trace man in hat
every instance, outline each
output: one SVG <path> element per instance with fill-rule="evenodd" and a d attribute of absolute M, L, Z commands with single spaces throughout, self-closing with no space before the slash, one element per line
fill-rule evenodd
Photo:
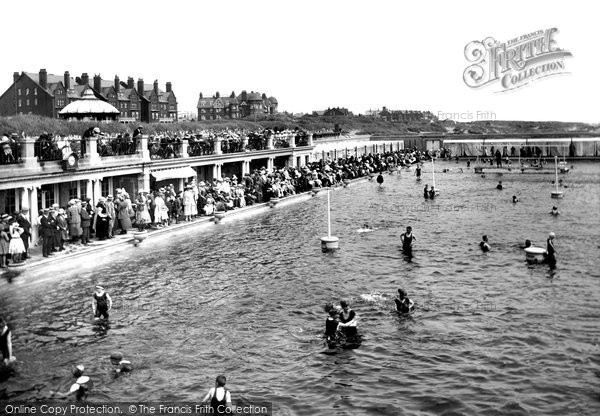
<path fill-rule="evenodd" d="M 82 201 L 81 203 L 80 218 L 81 222 L 82 234 L 81 241 L 83 245 L 89 245 L 90 233 L 91 219 L 92 219 L 89 207 L 87 201 Z"/>
<path fill-rule="evenodd" d="M 53 221 L 54 226 L 52 236 L 52 252 L 57 252 L 61 246 L 61 238 L 60 227 L 58 224 L 58 216 L 59 204 L 53 204 L 50 210 L 50 217 Z"/>
<path fill-rule="evenodd" d="M 56 227 L 53 219 L 50 218 L 50 210 L 47 208 L 43 210 L 43 214 L 41 218 L 40 217 L 41 234 L 43 241 L 43 257 L 49 257 L 52 253 L 52 243 L 53 231 Z"/>
<path fill-rule="evenodd" d="M 59 230 L 59 251 L 64 251 L 64 242 L 68 240 L 68 225 L 65 214 L 65 210 L 63 208 L 59 208 L 57 214 L 56 219 L 57 227 Z"/>
<path fill-rule="evenodd" d="M 32 225 L 28 218 L 29 210 L 27 207 L 21 208 L 21 210 L 17 218 L 18 225 L 24 230 L 21 234 L 21 238 L 23 242 L 25 248 L 25 252 L 22 258 L 31 258 L 28 254 L 29 244 L 30 244 L 31 232 Z"/>

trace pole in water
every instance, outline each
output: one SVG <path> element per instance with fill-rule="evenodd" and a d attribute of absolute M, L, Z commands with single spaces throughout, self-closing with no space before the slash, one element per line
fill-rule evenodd
<path fill-rule="evenodd" d="M 327 192 L 327 211 L 328 231 L 328 235 L 321 238 L 321 249 L 323 253 L 335 251 L 339 249 L 339 238 L 331 235 L 331 228 L 330 205 L 330 189 Z"/>
<path fill-rule="evenodd" d="M 563 192 L 558 190 L 558 158 L 559 157 L 555 156 L 555 187 L 556 185 L 555 191 L 551 193 L 551 198 L 553 198 L 558 199 L 563 197 Z"/>
<path fill-rule="evenodd" d="M 327 203 L 328 221 L 328 237 L 331 237 L 331 229 L 330 210 L 330 190 L 328 190 L 327 193 Z"/>

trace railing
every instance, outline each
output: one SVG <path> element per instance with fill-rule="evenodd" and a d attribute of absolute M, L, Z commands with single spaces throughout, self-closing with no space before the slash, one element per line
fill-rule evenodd
<path fill-rule="evenodd" d="M 214 153 L 214 143 L 211 141 L 207 141 L 203 139 L 197 141 L 190 141 L 188 147 L 188 152 L 189 156 L 193 157 L 198 156 L 209 155 Z"/>
<path fill-rule="evenodd" d="M 132 139 L 122 138 L 117 138 L 113 139 L 107 139 L 99 140 L 97 145 L 97 149 L 99 156 L 103 157 L 125 155 L 131 155 L 136 154 L 137 150 L 136 142 Z"/>
<path fill-rule="evenodd" d="M 4 165 L 17 163 L 21 163 L 21 147 L 19 143 L 13 143 L 5 142 L 1 144 L 0 165 Z"/>
<path fill-rule="evenodd" d="M 180 157 L 180 150 L 181 144 L 178 140 L 178 142 L 155 142 L 151 144 L 149 142 L 149 150 L 151 159 L 170 159 Z"/>
<path fill-rule="evenodd" d="M 263 150 L 267 149 L 267 138 L 257 135 L 250 135 L 248 138 L 248 142 L 247 149 L 252 150 Z"/>
<path fill-rule="evenodd" d="M 61 140 L 42 140 L 38 139 L 35 143 L 34 148 L 34 154 L 40 162 L 47 161 L 56 161 L 63 160 L 65 156 L 71 153 L 74 153 L 80 157 L 82 156 L 82 139 L 76 138 L 77 139 Z"/>
<path fill-rule="evenodd" d="M 324 132 L 320 133 L 314 133 L 313 135 L 313 139 L 319 139 L 326 138 L 337 137 L 341 134 L 340 133 L 334 132 Z"/>
<path fill-rule="evenodd" d="M 275 136 L 273 140 L 273 144 L 274 148 L 280 149 L 281 148 L 286 148 L 290 147 L 289 139 L 285 136 L 280 137 L 276 136 Z"/>
<path fill-rule="evenodd" d="M 242 139 L 224 139 L 221 143 L 221 149 L 223 153 L 232 153 L 243 152 L 243 150 L 244 152 Z"/>
<path fill-rule="evenodd" d="M 307 146 L 308 144 L 308 136 L 305 134 L 297 134 L 295 137 L 295 142 L 296 146 Z"/>

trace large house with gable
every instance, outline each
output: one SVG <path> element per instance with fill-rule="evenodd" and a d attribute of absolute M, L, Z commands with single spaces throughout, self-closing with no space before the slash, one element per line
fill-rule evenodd
<path fill-rule="evenodd" d="M 264 94 L 252 91 L 248 94 L 245 90 L 236 96 L 234 91 L 227 97 L 221 97 L 219 91 L 211 97 L 205 97 L 200 93 L 197 106 L 198 112 L 198 120 L 235 119 L 242 118 L 258 114 L 273 114 L 277 113 L 278 102 L 275 97 L 268 97 Z"/>
<path fill-rule="evenodd" d="M 160 89 L 156 80 L 153 84 L 145 84 L 142 78 L 135 83 L 132 77 L 128 78 L 127 83 L 123 82 L 116 75 L 113 81 L 103 80 L 100 75 L 95 75 L 91 81 L 88 74 L 84 73 L 79 77 L 73 78 L 67 70 L 63 76 L 49 74 L 43 68 L 38 73 L 20 72 L 13 73 L 13 83 L 0 97 L 0 115 L 5 116 L 23 114 L 34 114 L 48 117 L 57 118 L 59 111 L 71 102 L 81 99 L 85 91 L 90 88 L 98 99 L 109 102 L 121 112 L 119 120 L 123 122 L 172 122 L 177 121 L 177 101 L 170 82 L 166 82 L 166 92 Z"/>

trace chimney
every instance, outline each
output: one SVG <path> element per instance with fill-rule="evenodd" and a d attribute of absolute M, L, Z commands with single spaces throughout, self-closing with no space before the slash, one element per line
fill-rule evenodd
<path fill-rule="evenodd" d="M 47 74 L 46 69 L 40 69 L 39 74 L 39 83 L 42 88 L 45 89 L 47 88 Z"/>
<path fill-rule="evenodd" d="M 216 94 L 216 98 L 220 98 L 220 94 L 217 90 Z"/>
<path fill-rule="evenodd" d="M 133 77 L 128 77 L 127 86 L 128 89 L 133 89 L 134 87 L 134 81 Z"/>
<path fill-rule="evenodd" d="M 155 94 L 158 94 L 158 80 L 155 80 L 153 86 L 153 87 Z"/>
<path fill-rule="evenodd" d="M 247 101 L 247 93 L 244 89 L 241 94 L 241 100 L 243 101 Z"/>
<path fill-rule="evenodd" d="M 18 72 L 14 72 L 13 75 L 13 80 L 15 84 L 16 84 L 20 76 L 20 73 Z"/>
<path fill-rule="evenodd" d="M 89 81 L 89 77 L 87 73 L 82 73 L 81 80 L 81 85 L 88 85 Z"/>
<path fill-rule="evenodd" d="M 202 92 L 200 92 L 199 97 L 201 100 L 203 97 L 203 96 Z"/>
<path fill-rule="evenodd" d="M 172 86 L 171 82 L 167 82 L 166 85 L 166 92 L 171 92 L 172 90 Z"/>
<path fill-rule="evenodd" d="M 114 88 L 116 93 L 118 94 L 120 91 L 120 81 L 118 75 L 115 75 L 114 84 Z"/>
<path fill-rule="evenodd" d="M 142 95 L 144 94 L 144 82 L 142 78 L 139 78 L 137 82 L 137 89 L 139 94 Z"/>
<path fill-rule="evenodd" d="M 70 75 L 69 71 L 65 71 L 64 76 L 64 86 L 66 90 L 69 90 L 71 88 L 70 81 Z"/>
<path fill-rule="evenodd" d="M 99 92 L 101 92 L 101 77 L 99 74 L 94 76 L 94 89 Z"/>

